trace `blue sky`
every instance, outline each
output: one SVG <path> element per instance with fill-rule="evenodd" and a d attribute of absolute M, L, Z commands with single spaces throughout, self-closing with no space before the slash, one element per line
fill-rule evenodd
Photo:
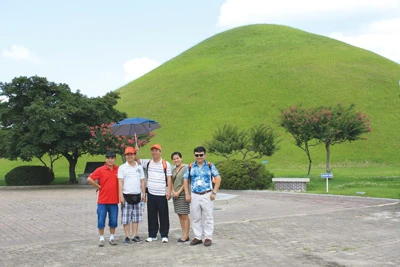
<path fill-rule="evenodd" d="M 239 26 L 257 23 L 279 24 L 330 37 L 369 50 L 400 63 L 400 0 L 322 0 L 180 0 L 160 1 L 152 0 L 135 1 L 121 0 L 108 1 L 76 0 L 63 1 L 37 0 L 0 0 L 0 82 L 10 82 L 14 77 L 38 75 L 58 83 L 67 83 L 73 91 L 78 90 L 89 96 L 101 96 L 130 82 L 202 41 L 220 32 Z"/>

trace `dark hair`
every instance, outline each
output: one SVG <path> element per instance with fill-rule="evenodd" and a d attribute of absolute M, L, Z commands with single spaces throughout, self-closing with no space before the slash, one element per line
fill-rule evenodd
<path fill-rule="evenodd" d="M 107 151 L 105 155 L 106 157 L 110 157 L 115 158 L 116 157 L 116 153 L 113 151 Z"/>
<path fill-rule="evenodd" d="M 181 158 L 182 158 L 182 154 L 179 152 L 173 152 L 171 155 L 171 159 L 173 159 L 173 156 L 177 155 Z"/>
<path fill-rule="evenodd" d="M 196 152 L 204 152 L 205 155 L 206 153 L 206 148 L 202 146 L 198 146 L 200 147 L 196 147 L 194 150 L 194 154 Z"/>

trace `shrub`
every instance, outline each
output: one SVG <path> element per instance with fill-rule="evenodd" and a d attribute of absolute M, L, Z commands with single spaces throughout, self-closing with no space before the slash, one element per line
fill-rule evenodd
<path fill-rule="evenodd" d="M 48 167 L 42 166 L 19 166 L 9 171 L 5 176 L 5 181 L 8 186 L 36 185 L 46 185 L 51 184 L 54 179 L 54 174 Z"/>
<path fill-rule="evenodd" d="M 241 160 L 233 159 L 216 163 L 216 166 L 220 173 L 222 180 L 220 188 L 223 189 L 246 190 L 249 189 L 268 189 L 272 182 L 273 174 L 266 170 L 264 165 L 251 160 Z"/>

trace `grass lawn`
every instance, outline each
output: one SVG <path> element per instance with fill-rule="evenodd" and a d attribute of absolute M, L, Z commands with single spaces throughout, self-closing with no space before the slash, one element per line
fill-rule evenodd
<path fill-rule="evenodd" d="M 321 178 L 320 174 L 325 172 L 323 168 L 313 169 L 310 177 L 310 181 L 307 185 L 307 193 L 343 195 L 350 196 L 359 196 L 370 197 L 387 198 L 400 199 L 400 177 L 398 167 L 359 167 L 355 168 L 341 168 L 336 171 L 333 170 L 334 178 L 328 180 L 328 192 L 326 192 L 326 179 Z M 307 176 L 299 174 L 301 173 L 292 169 L 277 169 L 271 170 L 274 174 L 274 177 L 294 177 L 303 178 Z"/>
<path fill-rule="evenodd" d="M 320 173 L 324 172 L 324 168 L 314 168 L 310 177 L 310 181 L 307 185 L 307 193 L 320 194 L 329 194 L 351 196 L 359 196 L 368 197 L 387 198 L 400 199 L 400 177 L 398 167 L 372 167 L 364 168 L 341 168 L 334 172 L 334 178 L 328 181 L 328 192 L 326 192 L 326 179 L 320 178 Z M 271 172 L 274 173 L 274 177 L 295 177 L 302 178 L 307 177 L 301 171 L 292 169 L 270 169 Z M 68 175 L 56 177 L 52 184 L 68 184 Z M 5 181 L 2 176 L 0 179 L 0 186 L 6 186 Z"/>

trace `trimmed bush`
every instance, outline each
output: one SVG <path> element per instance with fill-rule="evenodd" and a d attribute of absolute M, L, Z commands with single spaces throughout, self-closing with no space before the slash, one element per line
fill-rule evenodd
<path fill-rule="evenodd" d="M 246 190 L 251 189 L 267 189 L 271 186 L 272 182 L 273 174 L 266 170 L 265 166 L 252 160 L 240 160 L 235 159 L 223 161 L 216 163 L 216 166 L 219 171 L 221 175 L 222 180 L 220 188 L 223 189 Z"/>
<path fill-rule="evenodd" d="M 9 171 L 5 176 L 5 181 L 8 186 L 13 186 L 34 185 L 46 185 L 51 184 L 54 179 L 54 174 L 48 167 L 42 166 L 19 166 Z"/>

